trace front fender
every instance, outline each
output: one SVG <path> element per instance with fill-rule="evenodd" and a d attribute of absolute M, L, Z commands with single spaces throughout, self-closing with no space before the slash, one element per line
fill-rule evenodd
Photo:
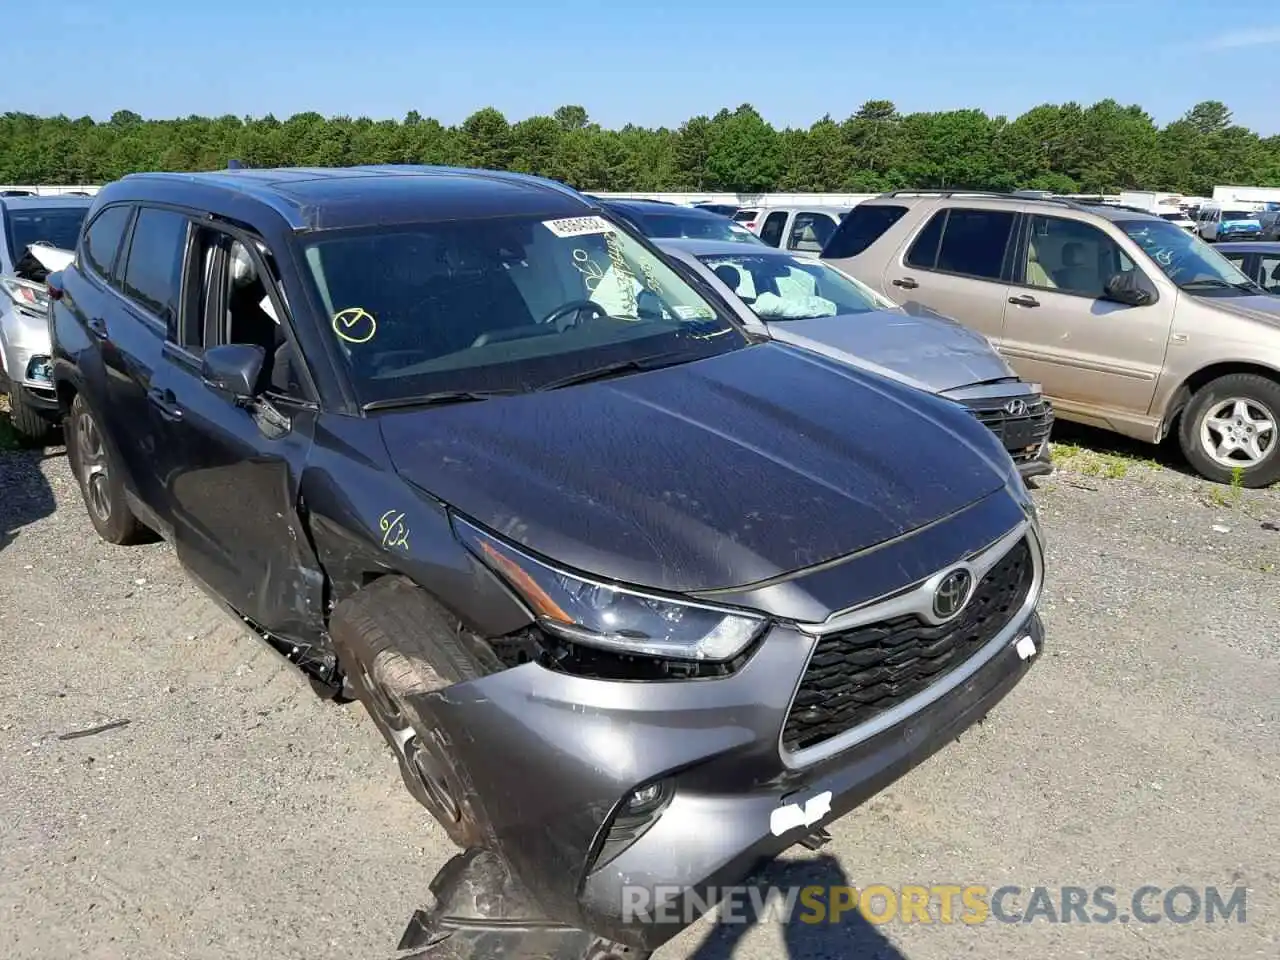
<path fill-rule="evenodd" d="M 392 467 L 378 429 L 367 419 L 324 415 L 317 421 L 314 442 L 300 485 L 301 506 L 329 590 L 329 609 L 380 576 L 398 573 L 418 584 L 468 629 L 483 638 L 504 636 L 529 624 L 529 615 L 490 571 L 481 565 L 454 536 L 447 508 L 400 477 Z"/>

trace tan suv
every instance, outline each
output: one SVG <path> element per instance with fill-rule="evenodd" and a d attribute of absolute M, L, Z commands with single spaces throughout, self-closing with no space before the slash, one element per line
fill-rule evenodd
<path fill-rule="evenodd" d="M 1023 378 L 1040 382 L 1061 418 L 1093 425 L 1157 444 L 1176 426 L 1183 452 L 1197 471 L 1210 479 L 1261 488 L 1280 479 L 1280 303 L 1204 242 L 1171 223 L 1147 214 L 1060 199 L 977 192 L 898 191 L 858 204 L 826 244 L 822 258 L 900 302 L 915 300 L 986 335 Z"/>

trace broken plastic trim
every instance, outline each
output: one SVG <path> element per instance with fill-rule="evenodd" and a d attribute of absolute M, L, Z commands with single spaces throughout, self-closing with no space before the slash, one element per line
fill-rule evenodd
<path fill-rule="evenodd" d="M 625 960 L 645 960 L 652 954 L 600 938 L 590 932 L 556 923 L 543 915 L 527 889 L 515 879 L 505 861 L 494 851 L 473 848 L 450 859 L 431 882 L 430 889 L 435 901 L 430 909 L 416 911 L 410 920 L 397 949 L 417 951 L 399 960 Z"/>
<path fill-rule="evenodd" d="M 309 676 L 314 678 L 324 684 L 340 689 L 343 683 L 343 678 L 335 655 L 332 651 L 318 650 L 314 645 L 295 643 L 276 636 L 265 630 L 249 618 L 241 615 L 240 618 L 250 630 L 266 642 L 278 653 Z"/>

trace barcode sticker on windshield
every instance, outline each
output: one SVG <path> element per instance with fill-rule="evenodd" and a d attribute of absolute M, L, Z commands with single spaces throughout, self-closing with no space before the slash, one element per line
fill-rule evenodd
<path fill-rule="evenodd" d="M 544 221 L 543 224 L 557 237 L 565 238 L 613 232 L 614 228 L 609 222 L 597 216 L 581 217 Z"/>
<path fill-rule="evenodd" d="M 715 315 L 713 311 L 707 307 L 679 305 L 673 305 L 672 309 L 678 318 L 682 320 L 709 319 L 713 319 Z"/>

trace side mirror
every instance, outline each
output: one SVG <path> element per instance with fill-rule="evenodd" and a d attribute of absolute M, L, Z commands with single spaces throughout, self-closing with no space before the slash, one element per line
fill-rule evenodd
<path fill-rule="evenodd" d="M 214 390 L 227 395 L 238 404 L 251 400 L 257 393 L 257 385 L 265 360 L 265 350 L 259 345 L 229 344 L 213 347 L 206 351 L 203 357 L 201 371 L 204 382 Z"/>
<path fill-rule="evenodd" d="M 1142 306 L 1151 303 L 1154 298 L 1152 293 L 1142 284 L 1136 271 L 1128 271 L 1116 274 L 1109 278 L 1104 287 L 1104 299 L 1131 306 Z"/>

